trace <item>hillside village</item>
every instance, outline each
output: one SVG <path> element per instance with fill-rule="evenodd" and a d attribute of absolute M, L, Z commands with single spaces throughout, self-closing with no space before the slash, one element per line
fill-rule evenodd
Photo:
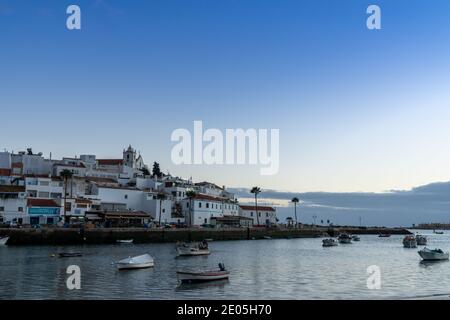
<path fill-rule="evenodd" d="M 154 226 L 177 227 L 246 227 L 259 225 L 270 226 L 277 223 L 275 208 L 266 206 L 240 205 L 238 199 L 224 187 L 210 182 L 196 182 L 162 173 L 157 162 L 151 169 L 145 164 L 141 155 L 130 146 L 122 151 L 122 157 L 114 159 L 99 159 L 94 155 L 82 155 L 73 158 L 67 157 L 57 160 L 43 157 L 42 153 L 35 154 L 31 149 L 17 153 L 5 151 L 0 153 L 0 223 L 12 226 L 31 226 L 83 224 L 101 227 Z"/>

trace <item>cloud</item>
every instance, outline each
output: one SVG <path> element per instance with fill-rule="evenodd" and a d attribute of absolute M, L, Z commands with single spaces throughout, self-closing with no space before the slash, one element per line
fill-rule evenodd
<path fill-rule="evenodd" d="M 265 190 L 259 195 L 262 204 L 267 198 L 274 202 L 283 200 L 285 205 L 277 206 L 277 210 L 281 220 L 293 215 L 293 210 L 290 201 L 293 197 L 298 197 L 301 201 L 298 206 L 298 211 L 302 216 L 303 222 L 311 223 L 314 216 L 332 220 L 337 224 L 358 224 L 360 219 L 364 221 L 364 225 L 408 226 L 415 224 L 427 222 L 450 222 L 450 182 L 439 182 L 416 187 L 410 190 L 394 190 L 381 193 L 344 193 L 314 192 L 296 193 L 269 189 Z M 230 191 L 235 193 L 240 198 L 250 199 L 248 188 L 230 188 Z"/>

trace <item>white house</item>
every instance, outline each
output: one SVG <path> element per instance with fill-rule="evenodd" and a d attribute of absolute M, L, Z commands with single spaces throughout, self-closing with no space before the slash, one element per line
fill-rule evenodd
<path fill-rule="evenodd" d="M 25 185 L 27 196 L 32 198 L 55 199 L 59 199 L 63 198 L 64 191 L 63 188 L 63 182 L 60 178 L 56 177 L 34 176 L 25 176 Z"/>
<path fill-rule="evenodd" d="M 25 187 L 21 186 L 0 185 L 0 222 L 10 222 L 14 220 L 19 223 L 25 223 L 27 215 L 26 209 L 27 205 L 27 201 L 26 196 Z"/>
<path fill-rule="evenodd" d="M 275 208 L 268 206 L 257 206 L 257 211 L 255 206 L 245 205 L 240 205 L 240 216 L 248 217 L 253 219 L 253 225 L 260 225 L 268 225 L 275 224 L 277 221 Z M 256 212 L 259 212 L 257 217 Z"/>
<path fill-rule="evenodd" d="M 229 212 L 238 212 L 237 204 L 232 203 L 226 198 L 203 194 L 198 194 L 192 199 L 184 199 L 182 202 L 183 213 L 186 218 L 186 223 L 191 226 L 199 226 L 205 224 L 211 224 L 211 217 L 224 217 L 225 215 L 229 215 Z"/>

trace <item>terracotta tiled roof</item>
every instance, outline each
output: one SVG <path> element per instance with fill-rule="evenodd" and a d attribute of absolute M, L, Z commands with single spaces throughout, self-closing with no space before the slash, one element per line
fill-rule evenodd
<path fill-rule="evenodd" d="M 0 169 L 0 176 L 10 176 L 11 174 L 11 169 Z"/>
<path fill-rule="evenodd" d="M 274 211 L 276 210 L 272 207 L 266 206 L 259 206 L 258 204 L 258 211 Z M 243 210 L 251 210 L 256 211 L 256 207 L 254 206 L 240 205 L 240 208 Z"/>
<path fill-rule="evenodd" d="M 0 185 L 0 192 L 3 193 L 14 193 L 25 192 L 25 187 L 23 186 L 4 185 Z"/>
<path fill-rule="evenodd" d="M 197 194 L 194 199 L 197 200 L 204 200 L 220 202 L 221 202 L 228 200 L 222 197 L 213 196 L 204 194 Z"/>
<path fill-rule="evenodd" d="M 87 199 L 75 199 L 75 203 L 80 204 L 91 204 L 92 202 L 91 200 Z"/>
<path fill-rule="evenodd" d="M 27 206 L 32 207 L 60 207 L 54 200 L 50 199 L 40 199 L 28 198 L 27 205 Z"/>
<path fill-rule="evenodd" d="M 122 165 L 123 163 L 123 159 L 98 159 L 97 161 L 98 165 L 108 165 L 113 166 Z"/>

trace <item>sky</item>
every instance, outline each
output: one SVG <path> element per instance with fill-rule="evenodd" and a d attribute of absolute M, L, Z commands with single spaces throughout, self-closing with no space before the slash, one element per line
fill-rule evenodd
<path fill-rule="evenodd" d="M 450 1 L 398 0 L 394 1 L 330 0 L 135 0 L 60 0 L 20 1 L 0 0 L 0 149 L 19 151 L 30 147 L 54 158 L 94 153 L 100 158 L 121 158 L 123 149 L 130 144 L 139 150 L 147 163 L 160 162 L 163 171 L 199 181 L 207 180 L 230 187 L 245 188 L 257 185 L 264 189 L 295 193 L 321 192 L 334 193 L 382 193 L 391 190 L 410 190 L 421 185 L 450 180 L 450 127 L 447 122 L 450 116 Z M 193 131 L 194 120 L 203 121 L 203 127 L 222 130 L 239 128 L 280 129 L 280 168 L 276 175 L 262 176 L 257 165 L 175 165 L 171 160 L 171 133 L 180 127 Z M 68 30 L 66 9 L 71 3 L 81 7 L 81 30 Z M 381 30 L 368 30 L 366 9 L 372 3 L 381 7 Z"/>

